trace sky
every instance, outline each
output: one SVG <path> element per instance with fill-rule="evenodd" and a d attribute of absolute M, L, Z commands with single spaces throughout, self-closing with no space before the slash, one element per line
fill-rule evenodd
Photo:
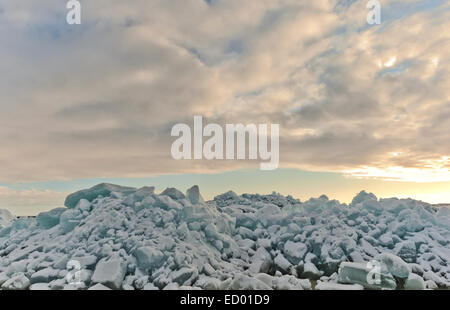
<path fill-rule="evenodd" d="M 137 186 L 155 185 L 159 191 L 168 186 L 184 189 L 198 183 L 206 199 L 227 191 L 290 194 L 303 200 L 324 194 L 348 203 L 359 190 L 367 189 L 380 197 L 410 197 L 433 203 L 450 203 L 450 14 L 450 2 L 441 0 L 381 0 L 381 25 L 367 25 L 366 0 L 181 0 L 81 1 L 81 25 L 67 25 L 65 0 L 27 1 L 1 0 L 0 8 L 0 207 L 18 215 L 29 215 L 60 206 L 68 193 L 103 182 Z M 275 171 L 260 171 L 256 161 L 176 161 L 171 156 L 171 128 L 178 123 L 192 124 L 194 115 L 202 115 L 207 123 L 280 124 L 280 168 Z"/>

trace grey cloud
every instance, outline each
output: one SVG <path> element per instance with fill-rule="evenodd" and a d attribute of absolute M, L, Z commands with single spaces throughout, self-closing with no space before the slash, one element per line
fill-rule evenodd
<path fill-rule="evenodd" d="M 437 160 L 449 153 L 449 34 L 440 30 L 449 27 L 448 4 L 442 4 L 441 9 L 409 16 L 401 20 L 387 22 L 381 29 L 364 27 L 365 6 L 358 2 L 321 0 L 313 1 L 284 0 L 280 1 L 183 1 L 137 0 L 130 2 L 90 1 L 83 4 L 83 23 L 78 29 L 64 24 L 64 8 L 59 1 L 33 1 L 28 4 L 7 0 L 2 5 L 3 13 L 0 17 L 0 70 L 5 73 L 0 76 L 0 163 L 0 179 L 7 182 L 109 176 L 143 176 L 151 174 L 225 170 L 253 166 L 247 162 L 176 162 L 170 158 L 170 127 L 177 122 L 191 123 L 194 115 L 202 114 L 209 122 L 228 123 L 279 123 L 281 127 L 281 166 L 338 171 L 366 166 L 385 168 L 394 165 L 417 167 L 427 160 Z M 395 56 L 397 60 L 389 74 L 379 74 L 385 69 L 384 64 Z M 410 63 L 404 71 L 396 72 L 396 64 Z M 392 152 L 403 153 L 394 158 Z"/>

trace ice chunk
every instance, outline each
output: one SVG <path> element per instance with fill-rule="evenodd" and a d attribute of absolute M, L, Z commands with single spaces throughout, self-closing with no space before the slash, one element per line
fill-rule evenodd
<path fill-rule="evenodd" d="M 85 199 L 90 202 L 91 202 L 100 196 L 104 197 L 108 196 L 113 192 L 120 193 L 125 195 L 130 194 L 136 191 L 136 189 L 131 187 L 127 187 L 111 184 L 103 183 L 95 186 L 91 188 L 79 191 L 69 195 L 66 199 L 64 203 L 66 207 L 71 208 L 75 208 L 78 203 L 81 199 Z"/>
<path fill-rule="evenodd" d="M 242 274 L 239 274 L 235 276 L 230 285 L 230 289 L 233 290 L 271 290 L 272 288 L 263 282 L 255 278 L 250 277 Z"/>
<path fill-rule="evenodd" d="M 204 200 L 200 193 L 199 189 L 200 188 L 196 185 L 188 189 L 186 194 L 187 198 L 192 204 L 203 203 L 204 203 Z"/>
<path fill-rule="evenodd" d="M 420 220 L 416 218 L 410 218 L 412 219 L 408 219 L 406 226 L 408 231 L 413 232 L 418 232 L 423 230 L 424 228 L 424 226 Z"/>
<path fill-rule="evenodd" d="M 176 271 L 171 273 L 171 277 L 172 281 L 177 283 L 181 286 L 182 285 L 190 285 L 196 280 L 198 276 L 198 272 L 197 269 L 193 268 L 186 267 L 182 267 L 182 268 Z"/>
<path fill-rule="evenodd" d="M 271 256 L 264 247 L 260 247 L 252 258 L 252 262 L 250 266 L 249 271 L 253 274 L 260 273 L 268 273 L 272 266 L 272 260 Z"/>
<path fill-rule="evenodd" d="M 396 251 L 395 249 L 396 254 L 406 262 L 411 263 L 415 263 L 416 261 L 416 255 L 417 255 L 415 242 L 411 240 L 410 240 L 399 243 L 396 247 Z"/>
<path fill-rule="evenodd" d="M 265 273 L 259 273 L 254 276 L 255 278 L 261 281 L 270 287 L 273 287 L 274 281 L 277 278 Z"/>
<path fill-rule="evenodd" d="M 78 261 L 78 264 L 79 262 L 81 268 L 87 268 L 89 269 L 95 266 L 97 262 L 98 259 L 97 256 L 93 255 L 86 255 L 84 256 L 77 256 L 73 257 L 73 260 Z"/>
<path fill-rule="evenodd" d="M 100 261 L 97 265 L 94 273 L 92 277 L 92 283 L 100 283 L 104 285 L 113 289 L 120 289 L 123 280 L 125 275 L 126 269 L 126 264 L 120 259 L 112 259 L 109 261 Z"/>
<path fill-rule="evenodd" d="M 379 242 L 384 246 L 388 248 L 393 248 L 394 246 L 394 241 L 390 233 L 385 233 L 379 237 Z"/>
<path fill-rule="evenodd" d="M 110 288 L 102 284 L 98 283 L 94 285 L 87 290 L 111 290 Z"/>
<path fill-rule="evenodd" d="M 47 283 L 36 283 L 32 284 L 29 288 L 29 290 L 36 290 L 41 291 L 46 290 L 50 290 L 49 284 Z"/>
<path fill-rule="evenodd" d="M 173 289 L 173 291 L 178 290 L 180 290 L 180 286 L 176 283 L 170 283 L 166 285 L 163 289 L 164 290 L 172 291 Z"/>
<path fill-rule="evenodd" d="M 22 273 L 20 273 L 15 275 L 2 284 L 1 288 L 4 290 L 26 290 L 30 286 L 30 282 L 28 278 Z"/>
<path fill-rule="evenodd" d="M 142 247 L 137 249 L 135 253 L 135 255 L 137 259 L 139 267 L 145 269 L 155 269 L 160 267 L 164 262 L 166 258 L 166 257 L 161 251 L 149 246 L 145 246 L 147 247 Z"/>
<path fill-rule="evenodd" d="M 431 231 L 427 234 L 434 240 L 437 241 L 440 245 L 444 246 L 448 244 L 449 242 L 449 241 L 436 231 Z"/>
<path fill-rule="evenodd" d="M 157 287 L 151 283 L 147 283 L 143 288 L 143 290 L 148 290 L 152 291 L 155 290 L 159 290 L 158 287 Z"/>
<path fill-rule="evenodd" d="M 448 285 L 444 279 L 431 271 L 428 271 L 423 274 L 423 278 L 428 281 L 428 280 L 432 280 L 438 287 L 448 287 Z"/>
<path fill-rule="evenodd" d="M 397 277 L 407 279 L 411 271 L 411 267 L 399 257 L 393 254 L 389 253 L 382 253 L 376 257 L 376 259 L 386 266 L 388 270 L 392 275 Z"/>
<path fill-rule="evenodd" d="M 180 191 L 175 188 L 167 188 L 159 195 L 163 195 L 168 196 L 173 199 L 176 200 L 178 200 L 186 198 L 184 194 Z"/>
<path fill-rule="evenodd" d="M 78 209 L 83 212 L 85 211 L 90 212 L 92 207 L 91 203 L 87 200 L 85 199 L 81 199 L 78 203 L 76 207 Z"/>
<path fill-rule="evenodd" d="M 221 282 L 219 279 L 207 276 L 200 276 L 198 280 L 195 282 L 196 286 L 200 287 L 205 290 L 219 290 L 220 288 Z"/>
<path fill-rule="evenodd" d="M 55 280 L 50 283 L 49 284 L 50 289 L 53 290 L 62 290 L 64 287 L 66 283 L 66 279 L 59 279 Z"/>
<path fill-rule="evenodd" d="M 272 225 L 276 225 L 285 224 L 285 221 L 287 217 L 287 214 L 281 212 L 280 208 L 275 205 L 269 204 L 257 210 L 256 214 L 255 214 L 257 218 L 263 226 L 268 227 Z"/>
<path fill-rule="evenodd" d="M 297 265 L 305 256 L 308 250 L 307 246 L 305 244 L 298 242 L 294 242 L 289 240 L 285 243 L 284 248 L 284 252 L 285 256 L 292 264 Z"/>
<path fill-rule="evenodd" d="M 86 285 L 83 283 L 81 284 L 68 284 L 63 287 L 63 290 L 72 290 L 70 291 L 77 290 L 82 290 L 86 289 Z"/>
<path fill-rule="evenodd" d="M 305 288 L 306 284 L 303 279 L 299 279 L 291 275 L 284 275 L 280 277 L 274 277 L 272 283 L 273 281 L 273 285 L 274 289 L 279 290 L 300 290 L 309 289 L 311 288 L 308 280 L 305 281 L 308 281 L 309 288 Z"/>
<path fill-rule="evenodd" d="M 147 276 L 141 276 L 134 280 L 135 276 L 128 276 L 125 280 L 126 283 L 131 284 L 137 289 L 140 290 L 142 290 L 149 280 L 149 277 Z"/>
<path fill-rule="evenodd" d="M 409 264 L 411 268 L 412 272 L 418 275 L 422 276 L 424 272 L 423 268 L 419 264 L 413 263 L 414 264 Z"/>
<path fill-rule="evenodd" d="M 252 240 L 248 239 L 244 239 L 242 240 L 238 240 L 237 245 L 238 243 L 239 247 L 248 251 L 250 249 L 254 247 L 255 242 Z"/>
<path fill-rule="evenodd" d="M 60 226 L 63 232 L 63 233 L 67 233 L 73 230 L 79 223 L 82 216 L 81 212 L 77 209 L 69 209 L 62 213 L 60 217 Z"/>
<path fill-rule="evenodd" d="M 355 205 L 359 203 L 364 202 L 368 200 L 377 200 L 377 197 L 372 193 L 367 193 L 367 192 L 363 190 L 358 195 L 354 197 L 351 203 L 351 205 Z"/>
<path fill-rule="evenodd" d="M 58 271 L 48 267 L 49 268 L 42 269 L 36 272 L 31 276 L 30 281 L 31 284 L 40 283 L 48 283 L 57 278 L 58 276 Z"/>
<path fill-rule="evenodd" d="M 29 254 L 35 251 L 39 251 L 42 250 L 43 246 L 39 244 L 35 244 L 37 245 L 26 246 L 18 248 L 16 248 L 10 252 L 8 257 L 11 262 L 14 262 L 22 260 L 28 257 Z"/>
<path fill-rule="evenodd" d="M 154 186 L 145 186 L 141 188 L 140 188 L 133 194 L 133 198 L 137 200 L 138 201 L 140 201 L 144 199 L 149 196 L 154 194 L 155 188 Z"/>
<path fill-rule="evenodd" d="M 0 288 L 9 278 L 9 277 L 7 273 L 8 272 L 1 272 L 0 275 Z"/>
<path fill-rule="evenodd" d="M 429 289 L 433 290 L 438 289 L 438 287 L 436 283 L 432 280 L 428 280 L 426 281 L 425 282 L 426 288 Z"/>
<path fill-rule="evenodd" d="M 26 272 L 28 263 L 29 263 L 29 260 L 19 260 L 12 262 L 8 267 L 6 271 L 8 275 L 11 275 L 15 273 L 22 273 Z"/>
<path fill-rule="evenodd" d="M 275 257 L 274 262 L 277 269 L 284 273 L 289 273 L 290 270 L 292 266 L 292 264 L 280 253 Z"/>
<path fill-rule="evenodd" d="M 11 226 L 6 228 L 6 229 L 10 228 L 10 231 L 14 233 L 15 232 L 17 232 L 21 230 L 25 230 L 29 231 L 34 229 L 36 224 L 37 224 L 36 220 L 34 218 L 26 217 L 22 217 L 24 218 L 19 218 L 14 220 L 11 224 Z"/>
<path fill-rule="evenodd" d="M 378 255 L 379 253 L 371 244 L 364 239 L 361 239 L 360 242 L 361 247 L 364 252 L 371 257 L 374 257 Z"/>
<path fill-rule="evenodd" d="M 245 227 L 239 227 L 238 229 L 238 233 L 240 234 L 242 238 L 247 239 L 253 240 L 255 239 L 255 235 L 253 231 Z M 260 242 L 262 241 L 257 241 Z M 265 245 L 264 247 L 266 247 Z"/>
<path fill-rule="evenodd" d="M 155 201 L 154 206 L 161 208 L 165 210 L 169 210 L 171 209 L 176 210 L 180 210 L 182 209 L 182 205 L 170 197 L 166 195 L 155 196 Z"/>
<path fill-rule="evenodd" d="M 60 223 L 60 218 L 61 214 L 68 210 L 65 208 L 57 208 L 47 212 L 43 212 L 38 214 L 37 219 L 38 225 L 43 228 L 46 229 L 52 228 Z"/>
<path fill-rule="evenodd" d="M 220 207 L 224 207 L 229 205 L 239 200 L 239 196 L 234 192 L 233 191 L 229 191 L 225 193 L 214 197 L 214 202 Z"/>
<path fill-rule="evenodd" d="M 321 282 L 316 285 L 315 290 L 362 290 L 365 288 L 361 285 L 357 284 L 344 284 L 325 282 Z"/>
<path fill-rule="evenodd" d="M 408 231 L 408 227 L 406 223 L 404 222 L 397 222 L 393 228 L 393 233 L 399 237 L 403 239 Z"/>
<path fill-rule="evenodd" d="M 404 285 L 404 288 L 407 290 L 422 290 L 426 288 L 425 282 L 424 282 L 423 278 L 416 274 L 412 273 L 410 273 Z"/>
<path fill-rule="evenodd" d="M 301 275 L 304 279 L 305 278 L 313 280 L 317 280 L 323 275 L 313 263 L 307 262 L 309 263 L 305 263 L 304 266 L 303 271 Z"/>
<path fill-rule="evenodd" d="M 0 209 L 0 230 L 8 226 L 12 223 L 14 218 L 12 214 L 7 210 Z"/>

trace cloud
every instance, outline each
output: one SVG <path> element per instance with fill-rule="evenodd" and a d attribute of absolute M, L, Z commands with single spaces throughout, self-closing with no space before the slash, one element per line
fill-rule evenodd
<path fill-rule="evenodd" d="M 29 1 L 25 3 L 8 0 L 2 2 L 0 17 L 0 70 L 9 73 L 0 76 L 0 179 L 4 182 L 22 182 L 80 178 L 145 176 L 164 173 L 209 172 L 258 166 L 250 162 L 176 162 L 170 157 L 171 125 L 181 122 L 192 122 L 194 114 L 203 114 L 210 122 L 229 123 L 257 123 L 268 122 L 281 124 L 281 166 L 330 171 L 389 171 L 393 167 L 412 169 L 423 166 L 423 162 L 435 162 L 450 154 L 449 136 L 450 64 L 449 3 L 437 1 L 425 7 L 409 1 L 390 1 L 383 4 L 382 25 L 370 27 L 365 23 L 367 11 L 364 1 L 336 1 L 260 0 L 256 1 L 140 0 L 129 2 L 91 1 L 82 3 L 82 26 L 70 26 L 65 23 L 66 8 L 58 1 Z M 450 180 L 450 176 L 444 170 L 442 179 Z"/>

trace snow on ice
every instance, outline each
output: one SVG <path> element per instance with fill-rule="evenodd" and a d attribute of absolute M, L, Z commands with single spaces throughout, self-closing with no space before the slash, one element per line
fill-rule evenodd
<path fill-rule="evenodd" d="M 239 196 L 231 191 L 205 202 L 197 185 L 191 188 L 185 194 L 174 188 L 169 188 L 157 195 L 154 187 L 132 188 L 109 184 L 100 184 L 91 188 L 74 193 L 67 197 L 64 207 L 39 214 L 36 218 L 14 218 L 8 211 L 0 210 L 0 288 L 4 290 L 86 289 L 95 290 L 120 289 L 128 290 L 189 289 L 222 290 L 226 289 L 333 290 L 388 289 L 427 289 L 450 288 L 450 207 L 437 207 L 410 199 L 378 199 L 372 194 L 361 191 L 348 206 L 324 196 L 303 202 L 274 193 L 270 195 L 246 194 Z M 374 277 L 374 262 L 378 262 L 379 269 Z"/>

